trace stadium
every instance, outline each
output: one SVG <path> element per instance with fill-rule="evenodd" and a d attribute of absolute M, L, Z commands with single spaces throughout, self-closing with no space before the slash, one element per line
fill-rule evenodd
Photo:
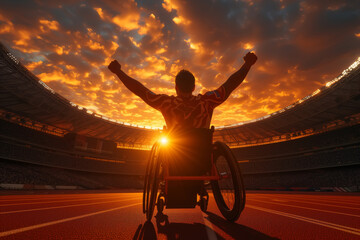
<path fill-rule="evenodd" d="M 161 130 L 141 127 L 127 123 L 121 123 L 92 112 L 69 101 L 54 91 L 23 66 L 5 47 L 1 45 L 0 75 L 1 79 L 1 172 L 1 187 L 6 188 L 35 188 L 65 186 L 88 189 L 107 189 L 123 187 L 142 189 L 142 180 L 151 146 L 160 135 Z M 232 125 L 215 127 L 214 141 L 220 140 L 232 148 L 244 176 L 246 189 L 345 191 L 359 191 L 360 181 L 360 90 L 359 86 L 360 68 L 360 58 L 337 77 L 318 90 L 295 103 L 269 115 L 253 120 Z"/>
<path fill-rule="evenodd" d="M 144 174 L 151 147 L 161 135 L 162 130 L 119 122 L 88 110 L 73 103 L 57 93 L 24 67 L 18 59 L 1 44 L 0 49 L 0 118 L 1 123 L 0 172 L 0 187 L 5 191 L 64 191 L 101 191 L 82 194 L 93 201 L 99 198 L 113 199 L 122 198 L 117 191 L 134 192 L 139 195 L 144 185 Z M 317 192 L 359 192 L 360 185 L 360 57 L 336 78 L 303 99 L 278 111 L 254 120 L 215 128 L 214 141 L 221 141 L 230 146 L 243 175 L 245 188 L 250 192 L 248 199 L 265 203 L 263 192 L 259 195 L 250 191 Z M 245 218 L 241 218 L 241 224 L 230 225 L 211 212 L 207 212 L 208 217 L 200 216 L 205 225 L 170 223 L 170 229 L 157 224 L 157 234 L 165 234 L 168 238 L 174 234 L 182 239 L 203 239 L 205 235 L 210 239 L 236 239 L 241 236 L 251 239 L 269 239 L 268 235 L 279 236 L 272 228 L 264 234 L 242 224 L 252 220 L 246 212 L 250 209 L 284 216 L 284 213 L 248 204 L 245 209 Z M 292 214 L 285 216 L 305 222 L 324 226 L 332 230 L 341 228 L 341 235 L 337 232 L 333 237 L 347 239 L 359 234 L 358 229 L 303 217 Z M 129 230 L 113 235 L 122 239 L 156 239 L 156 231 L 151 221 L 139 225 L 135 232 Z M 45 226 L 57 224 L 58 220 L 45 223 L 1 232 L 0 236 L 16 236 L 20 233 L 21 238 L 46 238 L 46 231 L 39 230 L 33 235 L 31 229 L 41 229 Z M 111 209 L 59 220 L 63 222 L 124 208 L 132 207 L 141 203 L 137 203 Z M 14 205 L 14 201 L 31 201 L 24 204 L 30 204 L 40 198 L 22 197 L 12 199 L 2 199 L 3 206 Z M 287 202 L 294 199 L 294 195 L 269 195 L 273 201 Z M 336 195 L 330 198 L 332 204 L 340 200 L 344 204 L 353 204 L 346 207 L 352 210 L 356 200 L 349 201 Z M 6 214 L 56 208 L 61 206 L 21 210 L 7 210 L 1 214 Z M 318 204 L 333 206 L 323 198 L 318 197 Z M 130 219 L 122 219 L 123 226 L 136 226 L 137 222 L 124 224 Z M 279 235 L 289 239 L 292 230 L 283 232 Z M 50 195 L 39 195 L 41 199 L 54 200 Z M 81 235 L 87 239 L 91 239 L 95 236 L 82 232 Z M 319 235 L 323 233 L 322 228 L 309 231 Z M 311 196 L 301 195 L 301 199 L 309 201 Z M 178 221 L 188 221 L 185 213 L 185 218 L 172 218 Z M 68 231 L 68 239 L 73 238 L 74 231 Z M 358 217 L 353 214 L 336 212 L 334 213 Z M 61 228 L 56 228 L 60 235 L 65 233 Z M 95 226 L 106 230 L 98 221 Z M 295 207 L 306 209 L 315 209 L 299 205 Z M 307 238 L 298 233 L 299 239 Z M 355 221 L 347 219 L 351 226 Z M 97 203 L 86 203 L 79 205 L 99 204 Z M 317 210 L 325 212 L 333 212 L 328 210 Z M 79 226 L 76 229 L 87 229 Z M 260 218 L 256 212 L 255 218 Z M 110 191 L 114 195 L 107 195 Z M 254 198 L 260 196 L 260 200 Z"/>

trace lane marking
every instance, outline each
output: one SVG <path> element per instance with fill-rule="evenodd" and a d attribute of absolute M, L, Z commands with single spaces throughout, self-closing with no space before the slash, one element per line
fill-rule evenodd
<path fill-rule="evenodd" d="M 91 213 L 77 216 L 63 219 L 52 221 L 40 224 L 30 226 L 17 229 L 15 229 L 3 232 L 0 232 L 0 237 L 2 237 L 12 235 L 14 234 L 32 230 L 48 226 L 66 222 L 75 220 L 100 214 L 113 211 L 142 204 L 142 201 L 141 203 L 137 203 L 123 206 L 115 208 L 105 210 Z"/>
<path fill-rule="evenodd" d="M 288 200 L 278 199 L 271 199 L 272 201 L 277 202 L 290 202 Z"/>
<path fill-rule="evenodd" d="M 218 239 L 215 232 L 214 231 L 212 223 L 208 220 L 207 219 L 204 212 L 201 211 L 201 212 L 203 216 L 204 223 L 206 227 L 206 230 L 208 237 L 209 240 L 216 240 Z"/>
<path fill-rule="evenodd" d="M 282 203 L 273 202 L 258 200 L 257 200 L 252 199 L 248 201 L 254 201 L 266 203 L 278 205 L 287 206 L 292 207 L 305 209 L 318 211 L 323 212 L 338 214 L 350 216 L 355 217 L 360 217 L 360 215 L 351 214 L 339 212 L 326 210 L 319 209 L 313 208 L 304 207 L 295 205 L 284 204 Z"/>
<path fill-rule="evenodd" d="M 32 200 L 45 199 L 43 200 L 62 199 L 74 199 L 87 197 L 90 198 L 96 197 L 115 196 L 120 196 L 124 195 L 128 196 L 136 194 L 143 194 L 141 193 L 108 193 L 104 194 L 100 193 L 95 193 L 93 194 L 46 194 L 34 195 L 27 197 L 23 195 L 20 195 L 24 197 L 21 197 L 18 195 L 5 196 L 1 197 L 0 195 L 0 202 L 10 202 Z M 6 199 L 5 197 L 10 197 Z"/>
<path fill-rule="evenodd" d="M 95 198 L 83 198 L 67 199 L 63 200 L 49 201 L 29 202 L 24 203 L 20 203 L 2 204 L 0 205 L 1 207 L 6 206 L 26 205 L 37 204 L 41 203 L 42 204 L 51 203 L 64 202 L 79 201 L 94 200 L 105 199 L 109 199 L 110 197 L 97 197 Z M 119 198 L 118 196 L 114 196 L 110 198 Z"/>
<path fill-rule="evenodd" d="M 116 202 L 120 202 L 130 200 L 135 200 L 140 198 L 130 198 L 128 199 L 116 200 L 101 202 L 91 203 L 79 204 L 69 205 L 57 206 L 51 207 L 39 208 L 31 209 L 17 210 L 5 212 L 0 212 L 0 215 L 5 214 L 17 213 L 24 212 L 36 211 L 45 210 L 55 209 L 62 208 L 72 207 L 79 206 L 93 205 L 107 203 Z"/>
<path fill-rule="evenodd" d="M 291 218 L 311 223 L 319 225 L 330 228 L 360 236 L 360 229 L 350 227 L 336 224 L 319 220 L 292 214 L 278 211 L 255 206 L 253 205 L 248 205 L 247 203 L 246 207 L 266 212 L 274 214 Z"/>
<path fill-rule="evenodd" d="M 320 198 L 322 199 L 317 198 L 300 196 L 288 195 L 278 195 L 276 196 L 279 200 L 279 198 L 288 200 L 299 199 L 307 200 L 311 200 L 315 202 L 335 203 L 337 204 L 341 203 L 342 204 L 356 205 L 360 205 L 359 201 L 355 202 L 351 201 L 343 201 L 343 198 L 340 198 L 340 201 L 338 201 L 335 199 L 334 198 L 330 199 L 326 199 Z M 263 198 L 265 197 L 263 196 L 258 196 Z M 329 196 L 332 197 L 334 196 Z M 353 197 L 355 197 L 354 195 Z M 359 198 L 360 200 L 360 197 Z"/>
<path fill-rule="evenodd" d="M 267 197 L 286 198 L 293 198 L 300 199 L 298 198 L 304 199 L 320 201 L 325 201 L 334 202 L 338 203 L 338 202 L 354 204 L 359 205 L 357 199 L 360 199 L 360 195 L 353 195 L 349 196 L 343 195 L 337 196 L 339 195 L 330 195 L 332 194 L 324 195 L 319 195 L 301 194 L 260 194 L 248 193 L 249 197 L 255 197 L 259 196 L 260 197 L 264 197 L 269 196 Z M 346 198 L 346 200 L 343 199 Z"/>
<path fill-rule="evenodd" d="M 360 208 L 352 207 L 337 205 L 329 204 L 321 203 L 317 202 L 319 203 L 308 201 L 304 201 L 295 199 L 291 199 L 291 201 L 295 202 L 306 203 L 317 205 L 326 206 L 328 206 L 340 208 L 345 208 L 355 210 L 360 210 Z M 251 198 L 247 198 L 250 200 L 251 200 Z M 265 198 L 267 197 L 263 197 L 261 198 Z"/>

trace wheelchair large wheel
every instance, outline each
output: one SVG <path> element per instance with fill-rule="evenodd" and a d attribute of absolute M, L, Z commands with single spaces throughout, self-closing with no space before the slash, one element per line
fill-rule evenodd
<path fill-rule="evenodd" d="M 213 157 L 215 165 L 219 175 L 221 176 L 221 179 L 217 181 L 211 181 L 212 188 L 214 197 L 217 205 L 220 211 L 225 218 L 230 221 L 236 221 L 239 217 L 245 205 L 245 190 L 240 170 L 237 163 L 236 159 L 230 149 L 227 145 L 221 142 L 214 142 L 214 148 Z"/>
<path fill-rule="evenodd" d="M 159 186 L 159 178 L 160 166 L 161 162 L 159 158 L 160 151 L 158 142 L 152 147 L 149 158 L 147 166 L 144 180 L 143 199 L 143 211 L 146 215 L 147 220 L 150 221 L 153 215 L 154 210 Z"/>

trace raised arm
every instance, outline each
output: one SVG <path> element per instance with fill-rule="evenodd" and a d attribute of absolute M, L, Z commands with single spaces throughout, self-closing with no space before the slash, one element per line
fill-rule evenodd
<path fill-rule="evenodd" d="M 116 59 L 109 64 L 108 69 L 115 74 L 116 74 L 123 84 L 132 92 L 144 100 L 145 100 L 145 96 L 147 91 L 151 91 L 138 81 L 134 79 L 129 76 L 124 72 L 121 70 L 121 66 Z"/>
<path fill-rule="evenodd" d="M 257 61 L 257 57 L 254 53 L 248 52 L 244 57 L 244 61 L 245 61 L 241 68 L 236 72 L 232 74 L 222 86 L 225 88 L 226 96 L 226 98 L 242 83 L 245 78 L 251 67 Z"/>

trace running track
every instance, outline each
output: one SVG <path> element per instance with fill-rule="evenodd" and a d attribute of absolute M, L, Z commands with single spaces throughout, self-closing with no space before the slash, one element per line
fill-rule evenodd
<path fill-rule="evenodd" d="M 142 213 L 142 194 L 135 192 L 122 192 L 70 191 L 65 193 L 53 192 L 49 194 L 43 194 L 3 195 L 7 192 L 1 192 L 0 201 L 0 239 L 99 239 L 244 239 L 360 239 L 360 194 L 313 193 L 256 192 L 247 192 L 247 201 L 245 209 L 236 224 L 224 221 L 211 195 L 210 199 L 208 213 L 202 213 L 198 207 L 194 209 L 180 209 L 164 210 L 169 224 L 157 226 L 156 219 L 152 218 L 152 223 L 145 223 L 145 217 Z"/>

